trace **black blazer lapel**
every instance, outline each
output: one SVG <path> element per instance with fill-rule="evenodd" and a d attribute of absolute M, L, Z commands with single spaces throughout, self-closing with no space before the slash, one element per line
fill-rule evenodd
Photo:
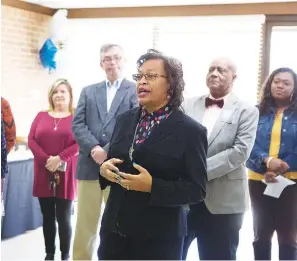
<path fill-rule="evenodd" d="M 128 162 L 129 162 L 129 156 L 128 152 L 131 147 L 135 133 L 136 128 L 139 121 L 141 112 L 141 108 L 134 108 L 128 112 L 128 115 L 123 115 L 124 120 L 120 118 L 117 120 L 121 121 L 114 130 L 110 148 L 111 148 L 112 157 L 118 157 Z"/>
<path fill-rule="evenodd" d="M 141 113 L 141 107 L 140 107 L 130 110 L 129 113 L 131 115 L 133 115 L 128 122 L 126 122 L 127 129 L 130 130 L 127 134 L 131 140 L 131 145 L 133 141 L 133 140 L 136 130 L 137 127 L 140 119 Z"/>
<path fill-rule="evenodd" d="M 178 126 L 176 123 L 180 123 L 180 127 L 182 125 L 183 117 L 183 112 L 179 110 L 173 110 L 169 117 L 154 128 L 151 134 L 144 142 L 144 143 L 135 147 L 133 154 L 142 149 L 142 147 L 149 148 L 152 146 L 155 146 L 159 148 L 162 147 L 163 140 L 167 143 L 167 139 L 171 140 L 173 144 L 172 145 L 179 143 L 179 131 L 177 130 Z M 114 130 L 115 134 L 115 140 L 113 140 L 113 143 L 121 144 L 124 148 L 129 150 L 132 144 L 137 126 L 139 122 L 141 113 L 141 107 L 133 109 L 129 111 L 131 117 L 127 117 L 126 121 L 120 129 L 121 130 Z M 125 133 L 123 136 L 123 131 Z"/>
<path fill-rule="evenodd" d="M 169 138 L 175 139 L 178 137 L 175 137 L 177 132 L 176 128 L 177 128 L 176 122 L 177 123 L 178 121 L 181 125 L 182 121 L 183 112 L 178 109 L 176 109 L 172 111 L 172 112 L 168 117 L 167 119 L 162 121 L 159 125 L 157 125 L 148 138 L 144 143 L 147 147 L 151 146 L 160 141 L 164 139 Z"/>

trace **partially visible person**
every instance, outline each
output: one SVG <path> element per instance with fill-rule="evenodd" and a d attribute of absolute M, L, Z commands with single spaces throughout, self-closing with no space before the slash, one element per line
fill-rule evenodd
<path fill-rule="evenodd" d="M 7 152 L 8 154 L 16 143 L 16 127 L 13 114 L 11 108 L 11 107 L 7 100 L 2 97 L 1 98 L 1 119 L 2 117 L 4 123 L 5 135 Z"/>
<path fill-rule="evenodd" d="M 4 179 L 7 172 L 7 146 L 6 142 L 5 133 L 4 122 L 2 118 L 1 119 L 1 180 L 3 181 Z M 3 182 L 1 184 L 1 190 L 2 188 L 2 184 Z"/>
<path fill-rule="evenodd" d="M 64 79 L 58 79 L 50 89 L 48 97 L 50 110 L 43 112 L 39 112 L 32 123 L 28 139 L 28 145 L 34 155 L 34 173 L 33 196 L 38 197 L 43 218 L 43 230 L 46 255 L 45 260 L 53 260 L 55 253 L 56 224 L 57 219 L 60 242 L 61 260 L 69 260 L 69 255 L 72 232 L 71 221 L 71 213 L 73 201 L 76 197 L 77 183 L 75 176 L 78 150 L 78 146 L 75 141 L 71 129 L 74 109 L 73 102 L 72 88 L 68 81 Z"/>
<path fill-rule="evenodd" d="M 286 68 L 278 68 L 270 74 L 267 81 L 264 85 L 262 98 L 258 107 L 260 112 L 260 116 L 255 144 L 247 164 L 249 171 L 249 188 L 253 215 L 254 237 L 253 247 L 255 260 L 271 260 L 271 241 L 275 230 L 278 238 L 279 250 L 279 260 L 297 260 L 297 184 L 291 185 L 284 189 L 279 198 L 274 198 L 263 194 L 267 186 L 262 181 L 264 178 L 266 183 L 275 183 L 279 175 L 297 182 L 297 78 L 296 74 L 292 69 Z"/>
<path fill-rule="evenodd" d="M 10 105 L 7 100 L 1 97 L 1 199 L 2 215 L 4 215 L 4 210 L 3 193 L 5 178 L 6 175 L 8 170 L 7 161 L 7 156 L 15 144 L 16 140 L 16 128 L 14 118 L 11 109 Z"/>
<path fill-rule="evenodd" d="M 4 201 L 3 197 L 4 187 L 5 176 L 7 172 L 7 152 L 5 135 L 4 122 L 2 118 L 1 119 L 1 208 L 2 216 L 4 216 Z"/>
<path fill-rule="evenodd" d="M 124 113 L 118 118 L 110 144 L 107 161 L 101 165 L 101 176 L 100 181 L 102 188 L 111 184 L 111 190 L 103 215 L 100 233 L 100 245 L 98 251 L 98 260 L 180 260 L 182 256 L 183 239 L 187 232 L 187 205 L 203 201 L 205 195 L 207 140 L 207 132 L 205 128 L 183 113 L 180 107 L 183 100 L 184 81 L 182 65 L 178 60 L 166 56 L 155 50 L 150 50 L 137 60 L 138 73 L 133 76 L 137 83 L 137 89 L 138 99 L 141 106 Z"/>
<path fill-rule="evenodd" d="M 186 113 L 201 123 L 208 129 L 207 178 L 208 179 L 206 197 L 203 203 L 191 206 L 188 217 L 189 227 L 188 235 L 185 237 L 183 259 L 186 259 L 188 249 L 192 241 L 197 238 L 198 249 L 200 260 L 236 260 L 236 255 L 239 242 L 239 233 L 242 226 L 243 218 L 245 212 L 248 208 L 248 184 L 245 163 L 249 156 L 255 141 L 258 118 L 258 110 L 244 102 L 241 97 L 237 97 L 232 91 L 237 75 L 236 65 L 229 58 L 217 58 L 210 64 L 206 79 L 206 83 L 209 90 L 209 94 L 196 98 L 192 98 L 186 101 L 184 107 Z"/>
<path fill-rule="evenodd" d="M 73 260 L 91 260 L 96 246 L 101 209 L 102 199 L 107 199 L 109 189 L 101 190 L 98 180 L 98 176 L 100 165 L 106 158 L 108 147 L 117 117 L 124 112 L 138 105 L 135 83 L 128 80 L 123 76 L 123 71 L 125 64 L 125 56 L 122 47 L 116 44 L 106 44 L 101 47 L 100 54 L 100 64 L 106 75 L 106 79 L 99 83 L 88 86 L 83 89 L 80 96 L 74 118 L 72 127 L 75 138 L 80 147 L 79 154 L 76 177 L 78 180 L 78 199 L 77 220 L 73 250 Z"/>

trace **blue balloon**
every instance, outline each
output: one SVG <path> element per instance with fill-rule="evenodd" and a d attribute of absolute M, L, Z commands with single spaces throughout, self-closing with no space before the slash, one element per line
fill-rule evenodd
<path fill-rule="evenodd" d="M 40 60 L 44 68 L 46 68 L 50 71 L 54 69 L 55 71 L 56 67 L 55 57 L 58 50 L 58 49 L 54 44 L 50 38 L 48 38 L 43 45 L 39 52 Z"/>

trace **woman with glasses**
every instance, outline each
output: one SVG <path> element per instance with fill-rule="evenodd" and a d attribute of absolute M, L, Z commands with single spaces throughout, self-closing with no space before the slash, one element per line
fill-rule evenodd
<path fill-rule="evenodd" d="M 154 50 L 149 50 L 146 54 L 142 55 L 137 62 L 138 73 L 133 76 L 137 83 L 137 93 L 140 106 L 123 114 L 118 118 L 110 144 L 107 160 L 100 167 L 100 183 L 103 188 L 111 184 L 111 189 L 102 220 L 100 235 L 100 244 L 97 257 L 101 260 L 119 259 L 134 260 L 164 260 L 168 259 L 175 260 L 181 259 L 183 239 L 187 232 L 186 214 L 188 205 L 201 202 L 205 197 L 206 171 L 207 137 L 205 128 L 183 113 L 180 108 L 183 98 L 184 83 L 182 66 L 179 61 Z"/>
<path fill-rule="evenodd" d="M 254 250 L 255 260 L 271 260 L 271 241 L 275 230 L 278 238 L 279 250 L 279 260 L 297 260 L 297 184 L 291 185 L 285 188 L 278 199 L 264 194 L 266 186 L 261 180 L 265 179 L 266 184 L 278 182 L 279 176 L 287 178 L 297 182 L 297 76 L 295 72 L 288 68 L 280 68 L 272 72 L 264 86 L 262 98 L 259 107 L 260 115 L 257 132 L 256 141 L 247 164 L 249 171 L 249 186 L 251 202 L 253 214 L 254 238 L 253 246 Z"/>

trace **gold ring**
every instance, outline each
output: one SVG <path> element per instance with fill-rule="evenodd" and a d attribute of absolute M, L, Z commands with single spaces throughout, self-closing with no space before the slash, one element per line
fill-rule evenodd
<path fill-rule="evenodd" d="M 129 186 L 127 184 L 126 189 L 129 190 Z"/>

